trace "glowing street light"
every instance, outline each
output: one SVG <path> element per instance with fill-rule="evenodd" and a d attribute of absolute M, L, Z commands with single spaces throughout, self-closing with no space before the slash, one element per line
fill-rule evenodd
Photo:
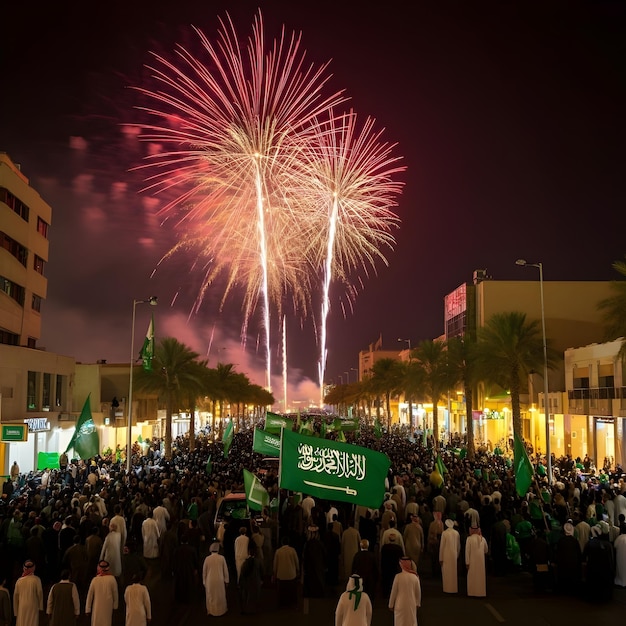
<path fill-rule="evenodd" d="M 516 260 L 516 265 L 527 267 L 534 267 L 539 269 L 540 297 L 543 346 L 544 366 L 544 401 L 545 419 L 547 470 L 549 483 L 552 484 L 552 473 L 551 450 L 550 437 L 549 414 L 548 381 L 548 367 L 547 344 L 545 324 L 544 294 L 543 279 L 543 267 L 542 263 L 529 263 L 523 259 Z"/>
<path fill-rule="evenodd" d="M 135 358 L 134 340 L 135 330 L 136 308 L 137 304 L 147 303 L 153 306 L 157 306 L 157 296 L 152 296 L 145 300 L 133 300 L 131 332 L 131 347 L 130 366 L 129 389 L 129 397 L 127 417 L 127 474 L 130 474 L 132 467 L 132 406 L 133 384 L 133 369 Z"/>

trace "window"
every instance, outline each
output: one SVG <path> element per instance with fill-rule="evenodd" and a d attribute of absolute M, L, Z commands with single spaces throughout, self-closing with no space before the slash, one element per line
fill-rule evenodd
<path fill-rule="evenodd" d="M 28 337 L 27 342 L 27 347 L 33 349 L 37 348 L 36 347 L 36 338 L 30 337 Z"/>
<path fill-rule="evenodd" d="M 27 410 L 32 411 L 37 410 L 37 373 L 32 371 L 28 371 L 27 394 Z"/>
<path fill-rule="evenodd" d="M 0 188 L 0 201 L 4 202 L 16 213 L 24 220 L 28 222 L 29 218 L 29 207 L 23 203 L 9 191 L 5 188 Z"/>
<path fill-rule="evenodd" d="M 64 407 L 64 385 L 65 377 L 62 375 L 58 374 L 56 375 L 55 394 L 55 407 Z"/>
<path fill-rule="evenodd" d="M 35 311 L 39 312 L 41 311 L 41 307 L 42 299 L 41 297 L 33 293 L 32 298 L 32 309 Z"/>
<path fill-rule="evenodd" d="M 22 306 L 24 306 L 25 298 L 25 288 L 4 277 L 0 276 L 0 291 L 3 291 L 17 302 Z"/>
<path fill-rule="evenodd" d="M 34 259 L 34 270 L 42 275 L 44 275 L 45 263 L 44 259 L 35 254 Z"/>
<path fill-rule="evenodd" d="M 48 237 L 48 230 L 49 226 L 42 218 L 38 216 L 37 221 L 37 230 L 41 235 L 47 239 Z"/>
<path fill-rule="evenodd" d="M 19 343 L 19 337 L 18 335 L 5 330 L 0 329 L 0 344 L 17 346 Z"/>
<path fill-rule="evenodd" d="M 26 248 L 4 233 L 0 231 L 0 247 L 6 249 L 12 255 L 26 268 L 27 262 L 28 252 Z"/>
<path fill-rule="evenodd" d="M 51 396 L 51 373 L 43 373 L 42 398 L 42 406 L 44 410 L 50 408 Z"/>

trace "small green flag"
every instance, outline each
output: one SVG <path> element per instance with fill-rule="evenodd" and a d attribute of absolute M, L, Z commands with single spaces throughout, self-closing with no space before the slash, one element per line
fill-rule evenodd
<path fill-rule="evenodd" d="M 280 457 L 280 435 L 273 434 L 258 428 L 255 428 L 253 436 L 253 451 L 266 456 L 273 457 Z"/>
<path fill-rule="evenodd" d="M 146 371 L 152 371 L 152 360 L 154 356 L 154 315 L 152 315 L 146 334 L 143 346 L 141 350 L 140 357 L 143 361 L 143 369 Z"/>
<path fill-rule="evenodd" d="M 313 421 L 312 419 L 307 421 L 303 421 L 300 427 L 298 432 L 301 434 L 308 435 L 312 435 L 314 431 L 313 425 Z"/>
<path fill-rule="evenodd" d="M 447 473 L 447 469 L 444 464 L 442 458 L 440 454 L 438 454 L 436 461 L 436 465 L 440 475 L 441 475 L 443 479 L 444 473 Z"/>
<path fill-rule="evenodd" d="M 206 472 L 207 474 L 211 474 L 212 472 L 212 464 L 211 455 L 209 455 L 207 460 L 206 467 Z"/>
<path fill-rule="evenodd" d="M 337 441 L 341 442 L 342 443 L 346 443 L 346 438 L 344 432 L 341 430 L 340 430 L 337 436 Z"/>
<path fill-rule="evenodd" d="M 517 493 L 519 497 L 524 497 L 528 491 L 533 479 L 534 471 L 531 463 L 524 448 L 523 443 L 516 432 L 514 435 L 514 462 L 515 484 Z"/>
<path fill-rule="evenodd" d="M 327 427 L 326 423 L 323 419 L 322 421 L 320 431 L 320 435 L 323 439 L 324 438 L 326 437 Z"/>
<path fill-rule="evenodd" d="M 284 428 L 291 429 L 293 424 L 290 419 L 274 413 L 267 411 L 265 421 L 265 426 L 264 430 L 268 432 L 276 434 L 281 432 L 281 429 Z"/>
<path fill-rule="evenodd" d="M 249 509 L 260 510 L 269 505 L 269 495 L 266 489 L 254 474 L 243 468 L 244 483 L 247 502 Z"/>
<path fill-rule="evenodd" d="M 376 438 L 379 439 L 382 437 L 382 427 L 380 422 L 377 418 L 374 425 L 374 433 Z"/>
<path fill-rule="evenodd" d="M 228 424 L 223 434 L 222 440 L 224 447 L 224 458 L 227 459 L 228 457 L 228 453 L 232 443 L 234 435 L 234 425 L 232 419 L 231 419 Z"/>
<path fill-rule="evenodd" d="M 66 452 L 72 447 L 81 460 L 85 460 L 96 456 L 99 452 L 99 436 L 91 413 L 90 404 L 90 393 L 86 399 L 80 416 L 77 422 L 74 433 L 65 451 Z"/>

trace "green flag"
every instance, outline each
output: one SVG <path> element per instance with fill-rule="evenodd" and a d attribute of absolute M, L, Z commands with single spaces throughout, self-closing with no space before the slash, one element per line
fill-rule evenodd
<path fill-rule="evenodd" d="M 374 425 L 374 433 L 376 438 L 379 439 L 382 437 L 382 427 L 380 422 L 377 418 Z"/>
<path fill-rule="evenodd" d="M 529 459 L 519 436 L 515 432 L 514 437 L 514 462 L 515 484 L 517 493 L 519 497 L 524 497 L 528 491 L 533 479 L 534 474 L 532 465 Z"/>
<path fill-rule="evenodd" d="M 280 457 L 280 436 L 263 430 L 258 428 L 255 428 L 253 436 L 253 451 L 266 456 L 273 457 Z"/>
<path fill-rule="evenodd" d="M 337 441 L 341 442 L 342 443 L 346 443 L 346 438 L 344 432 L 341 430 L 340 430 L 337 436 Z"/>
<path fill-rule="evenodd" d="M 439 472 L 443 479 L 444 473 L 447 473 L 447 469 L 444 464 L 442 458 L 440 454 L 438 454 L 436 461 L 436 466 Z"/>
<path fill-rule="evenodd" d="M 140 356 L 143 361 L 143 369 L 146 371 L 152 371 L 152 360 L 154 356 L 154 315 L 152 315 L 151 320 L 149 324 L 141 351 Z"/>
<path fill-rule="evenodd" d="M 222 440 L 224 448 L 224 458 L 227 459 L 228 457 L 228 453 L 232 443 L 234 434 L 234 425 L 232 419 L 231 419 L 228 424 L 223 434 Z"/>
<path fill-rule="evenodd" d="M 323 420 L 322 419 L 320 431 L 320 435 L 323 439 L 324 438 L 326 437 L 327 427 L 326 422 Z"/>
<path fill-rule="evenodd" d="M 212 464 L 211 455 L 209 455 L 207 460 L 206 467 L 206 472 L 207 474 L 211 474 L 212 472 Z"/>
<path fill-rule="evenodd" d="M 279 484 L 280 488 L 309 494 L 314 497 L 358 504 L 371 508 L 379 508 L 383 501 L 385 490 L 385 481 L 390 465 L 390 461 L 387 455 L 360 446 L 305 436 L 285 429 L 282 434 L 279 476 Z"/>
<path fill-rule="evenodd" d="M 243 468 L 244 483 L 247 503 L 250 509 L 260 510 L 269 505 L 269 495 L 266 489 L 254 474 Z"/>
<path fill-rule="evenodd" d="M 38 452 L 37 457 L 37 470 L 43 470 L 47 468 L 52 469 L 57 469 L 60 467 L 59 460 L 60 456 L 58 452 Z"/>
<path fill-rule="evenodd" d="M 310 420 L 302 422 L 298 432 L 301 434 L 308 435 L 312 435 L 314 431 L 313 425 L 313 421 L 311 418 Z"/>
<path fill-rule="evenodd" d="M 292 421 L 288 418 L 279 415 L 268 411 L 266 412 L 265 425 L 265 431 L 272 433 L 280 433 L 282 428 L 292 429 Z"/>
<path fill-rule="evenodd" d="M 99 436 L 91 413 L 90 404 L 90 393 L 85 402 L 79 418 L 76 424 L 74 433 L 65 451 L 66 452 L 72 447 L 81 460 L 85 460 L 95 456 L 99 453 Z"/>

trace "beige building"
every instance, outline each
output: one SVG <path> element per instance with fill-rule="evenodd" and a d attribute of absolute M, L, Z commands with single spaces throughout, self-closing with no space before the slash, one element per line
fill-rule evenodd
<path fill-rule="evenodd" d="M 483 327 L 491 316 L 497 313 L 520 311 L 526 313 L 528 320 L 541 320 L 541 285 L 538 272 L 536 280 L 503 281 L 490 279 L 484 270 L 476 270 L 471 283 L 464 283 L 444 298 L 444 326 L 446 338 L 460 336 Z M 611 294 L 610 281 L 547 281 L 543 283 L 546 336 L 550 345 L 561 354 L 569 348 L 602 341 L 604 329 L 598 303 Z M 476 440 L 494 445 L 507 442 L 512 433 L 510 402 L 505 390 L 481 388 L 475 401 L 476 405 L 473 415 Z M 531 442 L 536 450 L 546 450 L 546 435 L 543 393 L 543 377 L 541 372 L 530 377 L 526 394 L 522 396 L 522 425 L 524 438 Z M 565 370 L 563 364 L 549 372 L 549 408 L 552 451 L 558 455 L 566 452 L 563 419 L 567 402 Z M 450 430 L 462 432 L 466 429 L 463 404 L 458 403 L 459 412 L 450 411 Z M 530 272 L 530 268 L 520 268 L 520 272 Z"/>
<path fill-rule="evenodd" d="M 618 353 L 622 344 L 622 338 L 614 341 L 565 350 L 564 366 L 566 387 L 562 434 L 564 450 L 574 458 L 589 455 L 594 461 L 597 467 L 602 467 L 605 458 L 611 458 L 626 467 L 626 451 L 624 447 L 624 437 L 626 433 L 626 390 L 625 365 Z M 561 430 L 555 429 L 551 441 L 557 443 L 555 439 L 561 435 Z"/>

